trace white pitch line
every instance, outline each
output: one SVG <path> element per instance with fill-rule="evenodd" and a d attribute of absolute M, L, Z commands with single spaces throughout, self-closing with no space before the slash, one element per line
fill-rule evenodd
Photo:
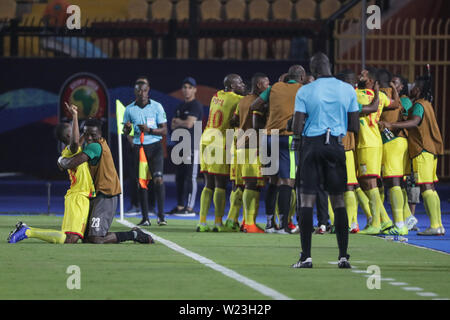
<path fill-rule="evenodd" d="M 403 286 L 408 285 L 408 283 L 402 282 L 390 282 L 388 283 L 394 286 Z"/>
<path fill-rule="evenodd" d="M 434 297 L 438 296 L 437 294 L 430 292 L 417 292 L 416 294 L 420 296 L 429 297 Z"/>
<path fill-rule="evenodd" d="M 419 287 L 402 287 L 401 289 L 405 290 L 406 291 L 423 291 L 423 289 Z"/>
<path fill-rule="evenodd" d="M 223 266 L 218 264 L 211 260 L 186 249 L 173 242 L 160 237 L 144 229 L 141 229 L 143 232 L 152 236 L 154 240 L 159 242 L 163 244 L 171 249 L 189 257 L 214 270 L 218 271 L 226 276 L 235 280 L 259 292 L 264 295 L 277 300 L 292 300 L 292 298 L 286 296 L 280 293 L 275 290 L 268 287 L 248 278 L 234 271 Z M 116 219 L 117 222 L 132 228 L 137 226 L 129 221 L 125 220 Z"/>

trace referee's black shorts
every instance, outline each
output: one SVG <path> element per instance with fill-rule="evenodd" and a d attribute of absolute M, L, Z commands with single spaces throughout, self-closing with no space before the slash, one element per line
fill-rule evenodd
<path fill-rule="evenodd" d="M 345 149 L 338 141 L 338 137 L 330 136 L 330 144 L 325 145 L 325 135 L 313 137 L 303 137 L 303 144 L 300 153 L 299 171 L 297 175 L 297 186 L 300 186 L 300 192 L 307 194 L 317 194 L 320 186 L 331 195 L 343 193 L 346 191 L 347 179 Z"/>
<path fill-rule="evenodd" d="M 152 177 L 152 178 L 161 177 L 163 176 L 164 164 L 164 153 L 162 143 L 163 142 L 159 141 L 151 144 L 144 145 L 144 150 Z M 133 154 L 135 165 L 137 172 L 137 178 L 139 175 L 139 155 L 140 145 L 134 143 L 133 150 Z"/>

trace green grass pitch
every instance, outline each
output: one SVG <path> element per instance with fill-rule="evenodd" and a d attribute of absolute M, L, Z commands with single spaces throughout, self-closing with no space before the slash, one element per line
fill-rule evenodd
<path fill-rule="evenodd" d="M 195 220 L 169 220 L 167 226 L 160 227 L 155 224 L 145 229 L 160 237 L 173 242 L 184 248 L 270 288 L 294 300 L 307 299 L 399 299 L 404 300 L 417 299 L 450 298 L 450 255 L 369 236 L 351 234 L 349 242 L 350 261 L 356 269 L 342 270 L 329 262 L 336 262 L 338 253 L 335 234 L 313 235 L 313 269 L 293 269 L 289 266 L 298 259 L 300 242 L 299 235 L 225 233 L 195 233 Z M 6 237 L 17 221 L 22 221 L 33 227 L 60 229 L 62 218 L 54 216 L 1 216 L 0 221 L 0 279 L 1 286 L 0 299 L 83 300 L 127 299 L 168 300 L 262 300 L 271 298 L 158 242 L 151 246 L 131 242 L 105 245 L 82 244 L 68 245 L 54 245 L 30 238 L 16 244 L 7 244 Z M 355 270 L 365 271 L 371 265 L 379 266 L 381 274 L 381 289 L 367 289 L 367 274 Z M 66 286 L 70 274 L 65 272 L 71 264 L 80 267 L 81 288 L 70 290 Z M 125 231 L 130 229 L 114 221 L 111 231 Z M 137 223 L 138 219 L 130 218 L 130 222 Z M 394 282 L 406 283 L 400 286 Z"/>

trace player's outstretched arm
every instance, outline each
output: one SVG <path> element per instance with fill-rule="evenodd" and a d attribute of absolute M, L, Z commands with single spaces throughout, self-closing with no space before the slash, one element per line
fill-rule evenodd
<path fill-rule="evenodd" d="M 77 152 L 79 147 L 80 139 L 79 127 L 78 122 L 78 110 L 77 106 L 73 105 L 74 104 L 70 105 L 66 102 L 65 101 L 65 106 L 68 111 L 72 116 L 72 132 L 70 140 L 69 148 L 70 150 L 73 154 Z"/>
<path fill-rule="evenodd" d="M 411 129 L 417 127 L 420 123 L 422 119 L 419 116 L 413 115 L 409 120 L 392 123 L 381 121 L 378 124 L 381 131 L 385 128 L 386 128 L 390 130 L 407 129 Z"/>

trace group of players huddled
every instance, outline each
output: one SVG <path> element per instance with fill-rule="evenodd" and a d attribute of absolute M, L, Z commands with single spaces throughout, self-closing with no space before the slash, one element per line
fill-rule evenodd
<path fill-rule="evenodd" d="M 236 74 L 228 74 L 224 80 L 224 89 L 217 92 L 211 100 L 208 122 L 200 140 L 200 171 L 205 175 L 205 186 L 201 192 L 198 232 L 214 231 L 219 232 L 276 233 L 287 234 L 300 232 L 294 221 L 294 216 L 300 206 L 294 189 L 302 177 L 296 176 L 298 166 L 296 144 L 300 137 L 294 137 L 290 122 L 294 114 L 297 91 L 316 79 L 307 74 L 301 65 L 294 65 L 274 84 L 270 86 L 268 77 L 262 73 L 255 74 L 251 80 L 251 87 L 248 93 L 241 77 Z M 441 221 L 440 199 L 435 189 L 437 157 L 443 154 L 443 143 L 432 104 L 430 76 L 418 77 L 409 91 L 407 81 L 400 75 L 393 76 L 388 70 L 365 67 L 359 76 L 349 69 L 335 75 L 339 80 L 349 83 L 355 88 L 360 112 L 360 130 L 356 137 L 351 131 L 341 140 L 345 150 L 347 173 L 347 190 L 344 195 L 345 205 L 348 215 L 349 232 L 365 234 L 407 235 L 410 230 L 418 230 L 414 210 L 421 194 L 426 212 L 430 220 L 430 226 L 417 235 L 445 235 L 445 230 Z M 225 137 L 231 128 L 246 133 L 250 129 L 265 129 L 264 134 L 258 137 L 256 145 L 249 143 L 251 134 L 235 134 L 230 149 L 226 139 L 217 139 L 218 131 Z M 264 187 L 267 223 L 264 230 L 256 224 L 260 201 L 260 194 Z M 275 173 L 265 174 L 261 156 L 266 152 L 272 156 L 271 161 L 277 162 Z M 332 208 L 329 204 L 329 217 L 332 224 L 319 226 L 315 233 L 333 232 L 334 216 Z M 232 185 L 229 211 L 224 223 L 227 184 L 231 179 Z M 367 224 L 360 230 L 357 218 L 358 204 L 366 216 Z M 214 205 L 215 221 L 212 227 L 207 225 L 207 217 L 212 201 Z M 389 196 L 393 220 L 389 216 L 384 205 L 385 190 Z M 243 217 L 240 224 L 239 217 L 242 207 Z M 223 150 L 220 155 L 214 154 L 218 150 Z"/>

